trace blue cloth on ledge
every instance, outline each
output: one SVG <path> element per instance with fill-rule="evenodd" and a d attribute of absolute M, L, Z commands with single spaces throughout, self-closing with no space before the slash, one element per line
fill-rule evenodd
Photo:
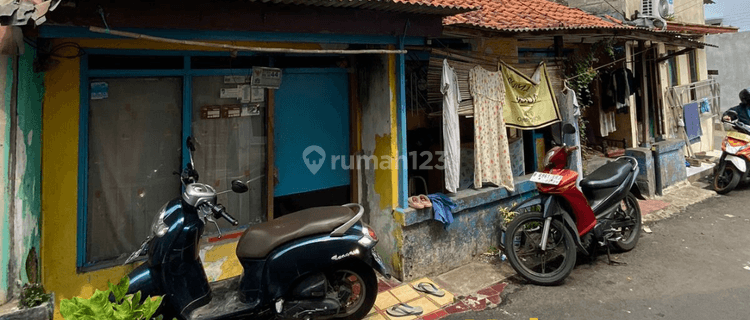
<path fill-rule="evenodd" d="M 457 204 L 453 202 L 450 198 L 445 195 L 440 193 L 426 195 L 431 200 L 432 204 L 432 208 L 434 213 L 434 219 L 439 221 L 443 223 L 445 228 L 446 228 L 454 221 L 452 213 L 457 208 Z"/>

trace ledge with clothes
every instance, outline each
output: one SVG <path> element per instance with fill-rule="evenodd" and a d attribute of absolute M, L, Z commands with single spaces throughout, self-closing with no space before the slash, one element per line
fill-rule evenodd
<path fill-rule="evenodd" d="M 415 209 L 426 209 L 431 208 L 434 213 L 434 219 L 443 223 L 446 228 L 453 222 L 453 211 L 457 208 L 457 204 L 447 196 L 441 193 L 437 193 L 433 194 L 412 196 L 408 198 L 408 202 L 409 206 Z"/>

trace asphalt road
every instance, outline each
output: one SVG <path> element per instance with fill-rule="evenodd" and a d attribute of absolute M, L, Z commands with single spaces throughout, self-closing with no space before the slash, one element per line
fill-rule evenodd
<path fill-rule="evenodd" d="M 723 196 L 715 197 L 690 207 L 670 218 L 650 224 L 651 234 L 643 233 L 636 248 L 631 252 L 614 255 L 626 265 L 608 266 L 606 255 L 600 255 L 594 264 L 579 263 L 564 284 L 552 288 L 527 284 L 517 276 L 509 278 L 510 283 L 503 293 L 503 301 L 498 308 L 449 316 L 445 319 L 526 319 L 536 318 L 540 320 L 567 319 L 671 319 L 679 320 L 716 319 L 726 320 L 750 319 L 750 186 Z"/>

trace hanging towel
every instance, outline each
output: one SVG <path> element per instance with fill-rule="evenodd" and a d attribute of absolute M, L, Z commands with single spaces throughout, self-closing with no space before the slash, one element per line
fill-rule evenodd
<path fill-rule="evenodd" d="M 580 114 L 580 106 L 579 106 L 576 94 L 573 90 L 568 90 L 567 93 L 561 93 L 559 96 L 559 104 L 562 112 L 563 123 L 568 123 L 574 126 L 576 130 L 576 134 L 564 134 L 564 143 L 569 146 L 578 146 L 580 147 L 570 154 L 570 163 L 572 164 L 573 168 L 579 174 L 575 185 L 579 186 L 580 181 L 583 177 L 582 160 L 580 144 L 580 137 L 578 121 Z"/>
<path fill-rule="evenodd" d="M 459 128 L 458 105 L 461 99 L 456 73 L 453 68 L 449 66 L 447 59 L 444 59 L 441 86 L 441 92 L 443 95 L 443 129 L 444 149 L 445 185 L 447 190 L 454 194 L 459 186 L 460 174 L 460 132 Z"/>
<path fill-rule="evenodd" d="M 474 188 L 478 189 L 482 187 L 482 182 L 488 182 L 500 187 L 504 187 L 510 191 L 514 191 L 514 186 L 510 159 L 508 139 L 506 133 L 506 127 L 503 115 L 503 109 L 505 102 L 505 89 L 501 72 L 490 72 L 478 65 L 469 71 L 469 79 L 471 92 L 474 103 L 475 164 L 474 183 Z"/>
<path fill-rule="evenodd" d="M 432 208 L 434 212 L 434 219 L 439 221 L 443 223 L 446 229 L 453 221 L 453 210 L 455 210 L 457 206 L 452 200 L 445 195 L 440 193 L 426 195 L 431 200 L 432 204 Z"/>
<path fill-rule="evenodd" d="M 600 132 L 602 137 L 607 137 L 611 133 L 616 131 L 616 111 L 611 111 L 607 112 L 600 109 Z"/>

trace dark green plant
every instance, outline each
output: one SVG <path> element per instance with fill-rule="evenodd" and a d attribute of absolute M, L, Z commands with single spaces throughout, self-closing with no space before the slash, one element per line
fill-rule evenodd
<path fill-rule="evenodd" d="M 28 308 L 32 308 L 40 305 L 50 300 L 51 295 L 46 293 L 42 285 L 38 283 L 26 283 L 22 288 L 19 304 L 20 309 Z"/>
<path fill-rule="evenodd" d="M 60 307 L 60 311 L 63 317 L 67 320 L 100 320 L 104 319 L 121 320 L 147 320 L 151 319 L 162 301 L 162 297 L 158 297 L 154 299 L 147 297 L 141 303 L 141 291 L 128 295 L 126 294 L 130 283 L 128 277 L 123 277 L 117 285 L 108 282 L 108 289 L 104 291 L 97 290 L 91 298 L 85 299 L 78 297 L 62 300 Z M 110 292 L 114 295 L 116 302 L 109 302 Z M 153 319 L 162 320 L 161 315 Z"/>
<path fill-rule="evenodd" d="M 587 52 L 574 55 L 568 66 L 569 73 L 568 78 L 571 80 L 567 83 L 575 92 L 579 98 L 578 100 L 582 115 L 587 108 L 593 104 L 593 97 L 590 88 L 591 83 L 599 77 L 599 71 L 593 66 L 598 60 L 598 56 L 605 54 L 615 61 L 616 55 L 614 48 L 614 40 L 610 39 L 606 39 L 592 44 Z M 588 142 L 586 131 L 588 121 L 581 117 L 579 119 L 579 133 L 581 145 L 586 145 Z"/>

